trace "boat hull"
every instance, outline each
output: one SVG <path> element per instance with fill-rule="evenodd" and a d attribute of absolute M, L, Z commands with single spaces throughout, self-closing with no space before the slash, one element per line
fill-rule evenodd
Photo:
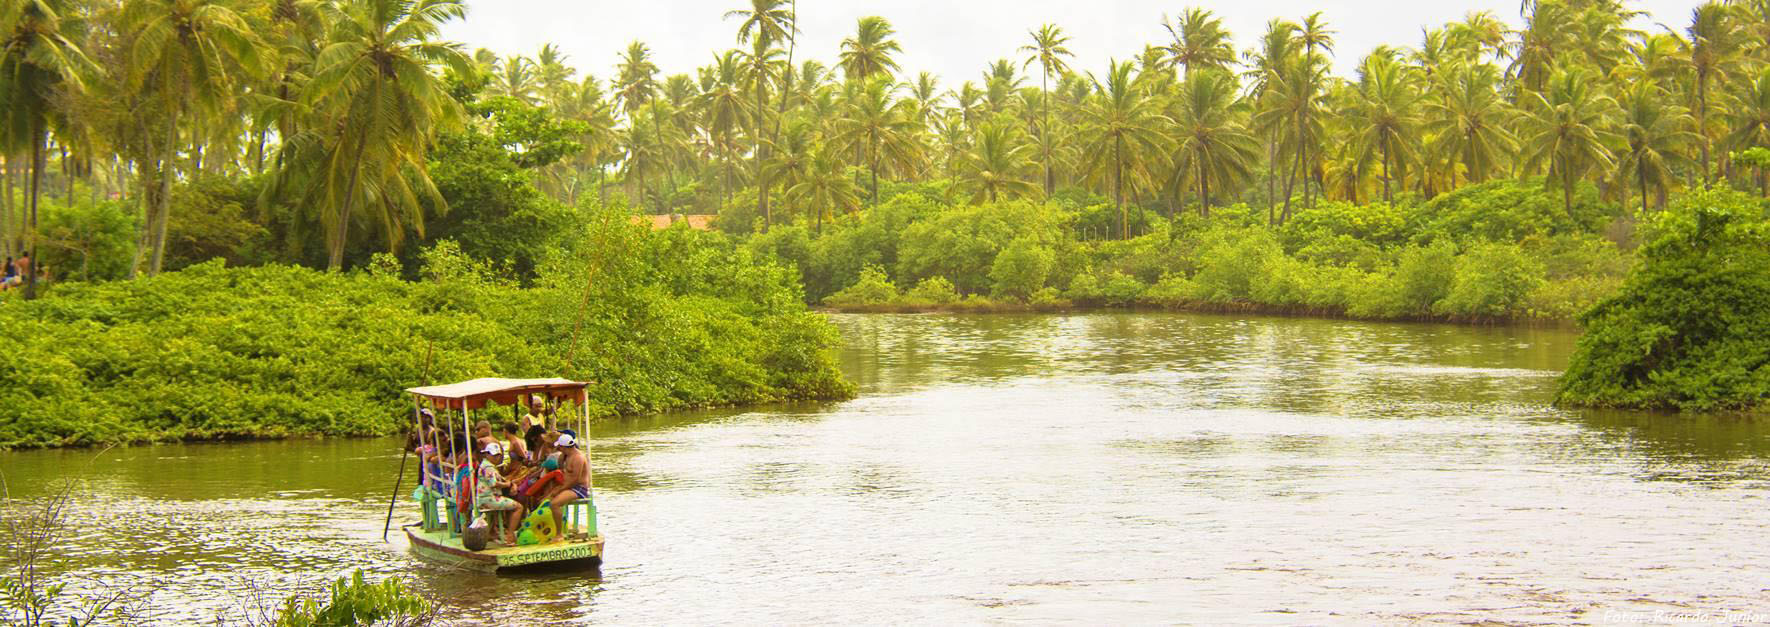
<path fill-rule="evenodd" d="M 578 540 L 569 540 L 539 545 L 506 547 L 499 546 L 480 551 L 472 551 L 465 548 L 458 537 L 450 537 L 443 531 L 425 532 L 418 523 L 403 527 L 413 550 L 426 559 L 454 566 L 489 571 L 500 571 L 544 567 L 595 567 L 601 565 L 604 540 L 600 535 Z"/>

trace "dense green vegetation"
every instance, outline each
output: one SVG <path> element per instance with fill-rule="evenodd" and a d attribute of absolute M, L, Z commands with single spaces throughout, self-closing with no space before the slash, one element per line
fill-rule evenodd
<path fill-rule="evenodd" d="M 779 227 L 747 239 L 746 246 L 799 267 L 810 298 L 844 310 L 962 310 L 1045 309 L 1081 306 L 1133 306 L 1217 310 L 1255 310 L 1375 318 L 1425 318 L 1470 320 L 1568 319 L 1614 289 L 1628 271 L 1633 258 L 1612 237 L 1627 242 L 1626 221 L 1615 207 L 1605 208 L 1592 188 L 1583 188 L 1570 215 L 1556 194 L 1533 182 L 1500 181 L 1469 187 L 1425 201 L 1361 205 L 1334 202 L 1299 210 L 1283 227 L 1270 228 L 1258 212 L 1242 204 L 1217 209 L 1210 218 L 1135 213 L 1136 235 L 1127 240 L 1092 238 L 1115 211 L 1108 201 L 1074 195 L 1047 203 L 1016 201 L 948 206 L 924 189 L 905 189 L 882 205 L 813 230 L 798 225 Z"/>
<path fill-rule="evenodd" d="M 399 391 L 422 381 L 449 381 L 481 376 L 564 376 L 599 382 L 591 391 L 597 413 L 657 411 L 674 408 L 844 396 L 852 392 L 833 364 L 834 329 L 804 306 L 798 285 L 787 269 L 759 262 L 719 234 L 680 229 L 651 233 L 612 210 L 583 217 L 595 226 L 581 242 L 544 261 L 532 288 L 519 287 L 447 242 L 425 252 L 420 281 L 401 280 L 396 259 L 384 256 L 372 271 L 341 274 L 281 265 L 229 269 L 218 260 L 136 281 L 62 285 L 44 298 L 0 306 L 0 407 L 0 448 L 179 439 L 393 433 L 403 426 L 410 404 Z"/>
<path fill-rule="evenodd" d="M 470 268 L 490 290 L 563 290 L 558 260 L 586 254 L 581 223 L 621 206 L 640 214 L 715 214 L 728 237 L 670 235 L 677 255 L 729 255 L 740 268 L 796 270 L 805 302 L 861 310 L 1111 306 L 1259 310 L 1390 319 L 1567 320 L 1618 291 L 1660 212 L 1702 189 L 1770 194 L 1770 1 L 1705 2 L 1687 16 L 1647 16 L 1616 0 L 1538 0 L 1521 4 L 1520 28 L 1482 11 L 1426 30 L 1415 47 L 1381 46 L 1336 76 L 1334 28 L 1324 14 L 1272 21 L 1250 49 L 1238 51 L 1220 19 L 1202 8 L 1163 18 L 1167 38 L 1130 47 L 1103 67 L 1077 68 L 1068 35 L 1054 23 L 1027 32 L 1026 43 L 967 80 L 906 71 L 896 31 L 885 17 L 863 17 L 833 59 L 804 59 L 791 0 L 753 0 L 728 14 L 735 40 L 702 68 L 660 68 L 643 41 L 629 44 L 602 79 L 576 70 L 555 45 L 508 57 L 439 39 L 440 25 L 466 16 L 461 0 L 11 0 L 0 3 L 0 253 L 32 252 L 52 272 L 49 304 L 7 308 L 0 315 L 65 326 L 45 331 L 70 342 L 83 323 L 145 325 L 140 334 L 167 333 L 195 319 L 127 302 L 178 292 L 181 299 L 228 311 L 281 304 L 323 311 L 352 302 L 425 312 L 418 302 L 442 274 L 437 261 Z M 805 389 L 635 371 L 668 392 L 609 378 L 608 405 L 634 409 L 803 394 Z M 134 439 L 131 425 L 176 417 L 182 434 L 219 435 L 255 431 L 234 418 L 206 425 L 192 412 L 194 391 L 131 390 L 146 408 L 115 420 Z M 467 309 L 497 324 L 517 342 L 558 361 L 559 329 L 511 325 L 538 315 Z M 714 324 L 762 324 L 720 286 L 671 283 L 674 295 L 716 298 L 729 307 Z M 304 285 L 325 294 L 234 294 L 239 283 Z M 456 346 L 485 356 L 486 371 L 524 370 L 498 347 Z M 690 281 L 671 255 L 650 258 L 657 281 Z M 1626 403 L 1702 406 L 1719 392 Z M 32 347 L 47 373 L 70 361 L 63 351 Z M 1623 319 L 1596 310 L 1584 318 L 1602 337 Z M 328 339 L 341 349 L 384 344 L 340 332 Z M 144 315 L 101 320 L 97 301 Z M 294 267 L 361 271 L 363 276 L 318 276 Z M 706 367 L 659 357 L 651 364 L 680 371 Z M 35 442 L 85 441 L 65 428 Z M 503 300 L 537 301 L 531 292 L 502 292 Z M 301 423 L 278 428 L 356 432 Z M 660 306 L 668 317 L 700 305 Z M 393 376 L 364 387 L 387 392 Z M 140 280 L 190 268 L 188 276 Z"/>
<path fill-rule="evenodd" d="M 1640 271 L 1630 276 L 1620 290 L 1580 317 L 1588 329 L 1563 380 L 1560 401 L 1577 405 L 1705 410 L 1757 408 L 1770 393 L 1770 309 L 1770 224 L 1764 202 L 1740 193 L 1716 192 L 1692 196 L 1648 224 Z"/>

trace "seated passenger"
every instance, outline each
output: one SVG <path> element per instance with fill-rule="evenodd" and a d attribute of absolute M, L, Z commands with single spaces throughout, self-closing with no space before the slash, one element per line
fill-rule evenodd
<path fill-rule="evenodd" d="M 531 466 L 528 449 L 516 423 L 505 423 L 500 427 L 499 439 L 504 445 L 506 452 L 512 463 L 517 463 L 527 466 Z"/>
<path fill-rule="evenodd" d="M 561 431 L 554 445 L 562 453 L 560 467 L 562 475 L 560 487 L 549 500 L 555 525 L 562 531 L 560 538 L 565 537 L 562 516 L 563 508 L 570 503 L 589 498 L 589 481 L 590 471 L 587 459 L 577 445 L 576 433 L 569 429 Z"/>
<path fill-rule="evenodd" d="M 485 445 L 476 480 L 477 488 L 475 504 L 480 511 L 484 512 L 488 522 L 496 522 L 494 515 L 499 512 L 506 513 L 502 531 L 505 544 L 515 547 L 517 540 L 515 532 L 527 510 L 514 500 L 501 494 L 500 490 L 509 488 L 510 484 L 498 473 L 497 466 L 504 461 L 503 448 L 495 442 Z"/>

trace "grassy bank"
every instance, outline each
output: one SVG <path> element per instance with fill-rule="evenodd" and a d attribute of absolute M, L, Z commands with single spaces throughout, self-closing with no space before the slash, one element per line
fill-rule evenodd
<path fill-rule="evenodd" d="M 0 305 L 0 423 L 0 448 L 82 445 L 190 439 L 384 434 L 399 431 L 410 407 L 399 391 L 411 385 L 484 376 L 563 376 L 596 382 L 591 391 L 595 412 L 603 415 L 799 399 L 841 398 L 853 394 L 834 364 L 835 329 L 806 308 L 793 274 L 775 265 L 758 262 L 720 235 L 680 230 L 652 234 L 612 214 L 596 221 L 584 244 L 545 260 L 532 287 L 519 287 L 446 243 L 425 253 L 419 282 L 400 279 L 394 263 L 345 275 L 283 265 L 231 269 L 218 260 L 155 277 L 123 282 L 58 285 L 43 300 Z"/>

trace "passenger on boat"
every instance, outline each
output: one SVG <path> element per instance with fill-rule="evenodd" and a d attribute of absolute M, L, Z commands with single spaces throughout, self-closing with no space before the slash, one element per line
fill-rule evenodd
<path fill-rule="evenodd" d="M 548 443 L 544 441 L 545 429 L 538 425 L 527 427 L 524 438 L 526 446 L 527 458 L 527 463 L 532 466 L 539 465 L 540 461 L 544 458 L 543 449 Z"/>
<path fill-rule="evenodd" d="M 503 444 L 512 463 L 528 466 L 532 466 L 527 446 L 516 423 L 504 423 L 500 428 L 499 439 Z"/>
<path fill-rule="evenodd" d="M 515 531 L 526 513 L 524 506 L 503 494 L 499 490 L 510 488 L 510 483 L 504 479 L 496 467 L 504 461 L 503 449 L 496 441 L 485 445 L 476 480 L 476 505 L 485 515 L 488 523 L 497 523 L 493 513 L 504 512 L 506 517 L 503 523 L 502 534 L 507 544 L 513 546 L 517 544 Z"/>
<path fill-rule="evenodd" d="M 577 445 L 576 433 L 569 429 L 561 431 L 554 445 L 562 454 L 560 466 L 563 475 L 560 489 L 555 492 L 549 501 L 556 528 L 563 530 L 562 512 L 566 505 L 590 497 L 588 485 L 589 468 L 587 459 Z"/>

